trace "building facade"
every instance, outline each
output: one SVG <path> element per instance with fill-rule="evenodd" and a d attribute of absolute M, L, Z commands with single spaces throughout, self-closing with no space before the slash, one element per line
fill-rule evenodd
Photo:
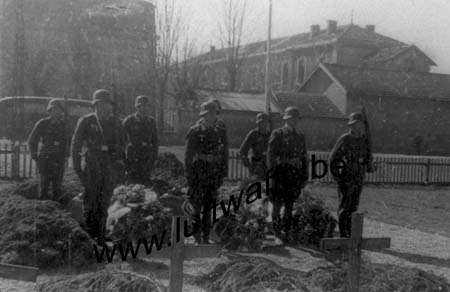
<path fill-rule="evenodd" d="M 98 1 L 86 0 L 71 1 L 67 0 L 24 0 L 23 11 L 19 12 L 17 3 L 21 1 L 9 0 L 2 0 L 2 9 L 0 35 L 0 96 L 14 96 L 19 91 L 15 87 L 15 81 L 18 77 L 16 72 L 17 58 L 22 58 L 24 66 L 24 94 L 32 96 L 61 96 L 65 94 L 72 98 L 89 99 L 96 88 L 112 88 L 113 83 L 116 87 L 118 109 L 125 113 L 131 109 L 136 95 L 141 94 L 154 95 L 154 76 L 156 57 L 155 7 L 147 1 L 103 0 Z M 23 24 L 25 50 L 24 54 L 17 56 L 17 36 L 21 28 L 17 15 L 23 12 L 24 26 Z"/>
<path fill-rule="evenodd" d="M 430 67 L 436 65 L 429 57 L 414 45 L 409 45 L 377 33 L 374 25 L 368 25 L 364 28 L 353 24 L 338 26 L 336 21 L 329 20 L 325 29 L 321 29 L 319 25 L 312 25 L 310 32 L 295 35 L 272 40 L 272 75 L 273 89 L 279 91 L 291 91 L 301 86 L 315 68 L 319 62 L 333 64 L 375 68 L 424 72 L 430 72 Z M 263 92 L 264 86 L 266 42 L 259 42 L 241 46 L 241 57 L 235 91 L 252 92 Z M 202 68 L 198 84 L 198 88 L 227 90 L 229 83 L 226 69 L 227 61 L 227 49 L 217 49 L 212 46 L 209 52 L 193 59 L 194 62 L 199 62 Z"/>

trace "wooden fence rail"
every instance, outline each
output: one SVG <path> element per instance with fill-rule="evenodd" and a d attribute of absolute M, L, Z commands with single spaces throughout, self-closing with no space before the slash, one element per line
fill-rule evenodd
<path fill-rule="evenodd" d="M 435 184 L 450 185 L 450 157 L 435 157 L 381 154 L 375 154 L 374 158 L 378 168 L 376 172 L 367 174 L 366 178 L 366 182 L 384 184 Z M 26 144 L 1 143 L 0 146 L 0 179 L 25 179 L 34 177 L 37 173 L 36 163 L 32 160 Z M 328 166 L 328 152 L 313 151 L 309 151 L 309 171 L 310 179 L 312 179 L 312 167 L 315 167 L 315 172 L 319 177 L 314 179 L 321 182 L 332 182 L 334 181 Z M 249 173 L 248 168 L 244 167 L 239 157 L 237 149 L 230 149 L 229 162 L 228 179 L 232 181 L 237 181 L 245 178 L 249 178 Z M 326 164 L 319 161 L 324 160 Z"/>

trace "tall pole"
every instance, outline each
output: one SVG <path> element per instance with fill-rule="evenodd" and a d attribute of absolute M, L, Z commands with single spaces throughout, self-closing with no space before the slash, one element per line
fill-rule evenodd
<path fill-rule="evenodd" d="M 272 91 L 271 84 L 271 40 L 272 18 L 272 0 L 269 0 L 269 9 L 268 30 L 268 34 L 266 46 L 266 57 L 265 80 L 265 92 L 266 104 L 265 109 L 267 114 L 269 118 L 269 130 L 271 130 L 272 124 L 270 113 L 271 113 L 271 107 L 270 109 Z"/>

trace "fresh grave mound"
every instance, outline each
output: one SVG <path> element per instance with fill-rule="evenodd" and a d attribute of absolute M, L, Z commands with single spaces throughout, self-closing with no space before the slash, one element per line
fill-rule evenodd
<path fill-rule="evenodd" d="M 21 196 L 9 194 L 3 194 L 0 198 L 0 226 L 2 231 L 0 235 L 0 262 L 34 266 L 35 264 L 39 267 L 56 267 L 68 264 L 69 252 L 73 266 L 81 266 L 90 263 L 93 257 L 92 250 L 92 241 L 89 236 L 71 216 L 68 212 L 61 210 L 58 203 L 52 201 L 42 200 L 32 200 L 26 199 Z M 71 239 L 69 244 L 69 235 Z"/>
<path fill-rule="evenodd" d="M 186 184 L 186 180 L 184 176 L 184 167 L 182 162 L 180 162 L 174 154 L 169 152 L 165 152 L 159 154 L 154 166 L 152 173 L 152 178 L 165 181 L 169 183 L 170 185 L 175 186 L 182 187 Z"/>
<path fill-rule="evenodd" d="M 230 214 L 227 216 L 221 216 L 214 226 L 214 231 L 224 245 L 224 247 L 230 250 L 239 250 L 244 251 L 248 250 L 259 251 L 265 247 L 264 243 L 264 239 L 266 239 L 266 235 L 270 227 L 266 220 L 265 216 L 260 213 L 254 213 L 248 209 L 244 209 L 234 214 Z"/>
<path fill-rule="evenodd" d="M 332 237 L 338 221 L 332 216 L 330 210 L 325 207 L 325 203 L 314 194 L 311 188 L 307 185 L 304 189 L 301 195 L 294 205 L 292 224 L 292 236 L 293 242 L 304 245 L 310 245 L 319 246 L 321 238 L 327 238 Z"/>
<path fill-rule="evenodd" d="M 369 263 L 368 261 L 363 261 L 361 269 L 360 291 L 371 292 L 394 292 L 398 291 L 405 292 L 450 292 L 450 284 L 443 279 L 434 275 L 415 268 L 408 268 L 391 265 Z M 309 283 L 315 287 L 319 287 L 324 292 L 338 292 L 345 291 L 345 282 L 347 275 L 346 269 L 334 265 L 333 267 L 319 268 L 308 273 L 306 277 Z"/>
<path fill-rule="evenodd" d="M 53 280 L 40 284 L 38 288 L 38 292 L 107 292 L 111 291 L 130 292 L 164 292 L 168 290 L 153 277 L 141 275 L 130 271 L 126 271 L 111 269 L 105 269 L 97 272 L 66 277 L 62 279 Z"/>
<path fill-rule="evenodd" d="M 56 200 L 64 206 L 65 206 L 76 196 L 83 190 L 83 188 L 78 178 L 74 172 L 70 170 L 65 173 L 63 180 L 62 187 L 63 193 L 61 197 Z M 10 188 L 5 192 L 21 196 L 28 199 L 38 199 L 39 193 L 39 178 L 37 177 L 27 181 L 14 186 Z M 50 187 L 49 195 L 52 195 L 52 190 Z"/>
<path fill-rule="evenodd" d="M 273 225 L 267 221 L 268 217 L 267 209 L 262 202 L 262 198 L 257 200 L 248 207 L 245 202 L 246 196 L 244 195 L 241 201 L 239 210 L 236 212 L 232 206 L 228 215 L 219 217 L 217 222 L 214 226 L 214 230 L 226 248 L 230 250 L 246 250 L 259 251 L 265 248 L 268 238 L 273 232 Z M 337 224 L 337 222 L 325 206 L 323 201 L 314 194 L 309 187 L 306 187 L 294 205 L 291 233 L 288 238 L 290 244 L 294 244 L 313 245 L 318 246 L 321 238 L 332 237 Z M 223 201 L 228 209 L 229 200 L 233 195 L 235 202 L 239 199 L 237 193 L 233 194 L 227 191 L 229 198 Z M 222 212 L 222 207 L 218 206 L 217 212 Z"/>
<path fill-rule="evenodd" d="M 107 228 L 109 231 L 109 237 L 114 241 L 118 243 L 136 242 L 143 238 L 147 239 L 151 239 L 153 235 L 160 237 L 164 236 L 164 241 L 169 240 L 171 227 L 172 215 L 172 209 L 164 206 L 158 199 L 157 194 L 141 185 L 130 185 L 126 186 L 120 186 L 115 189 L 113 197 L 111 199 L 111 206 L 108 210 Z"/>
<path fill-rule="evenodd" d="M 268 260 L 254 257 L 244 257 L 227 263 L 220 264 L 215 267 L 212 272 L 197 279 L 196 282 L 200 285 L 205 287 L 207 291 L 220 292 L 255 292 L 268 291 L 267 289 L 271 289 L 270 291 L 289 291 L 304 292 L 309 291 L 301 281 L 301 276 L 299 272 L 289 270 L 283 268 Z"/>

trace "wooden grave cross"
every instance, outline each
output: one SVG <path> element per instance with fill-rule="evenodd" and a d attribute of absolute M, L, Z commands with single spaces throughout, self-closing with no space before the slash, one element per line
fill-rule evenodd
<path fill-rule="evenodd" d="M 139 254 L 146 257 L 161 258 L 170 258 L 170 264 L 169 292 L 182 292 L 183 282 L 183 266 L 184 260 L 202 257 L 208 257 L 217 256 L 220 252 L 223 246 L 214 244 L 184 245 L 184 223 L 187 217 L 183 216 L 173 216 L 172 219 L 171 238 L 171 242 L 167 243 L 168 248 L 164 248 L 148 255 L 144 252 Z"/>
<path fill-rule="evenodd" d="M 352 213 L 351 238 L 326 238 L 322 239 L 320 245 L 322 250 L 331 250 L 339 248 L 344 248 L 348 250 L 349 256 L 348 260 L 347 283 L 347 291 L 350 292 L 360 292 L 359 291 L 361 260 L 361 255 L 362 249 L 369 250 L 378 250 L 390 247 L 390 238 L 383 237 L 381 238 L 362 238 L 363 226 L 363 213 Z"/>

